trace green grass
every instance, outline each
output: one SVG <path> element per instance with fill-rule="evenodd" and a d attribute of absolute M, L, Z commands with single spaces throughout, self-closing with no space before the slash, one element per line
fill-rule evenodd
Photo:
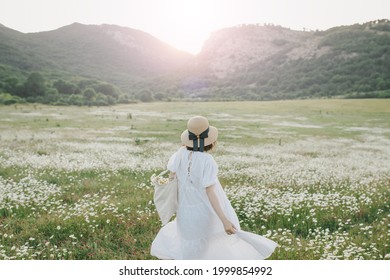
<path fill-rule="evenodd" d="M 149 181 L 150 175 L 164 169 L 169 154 L 180 146 L 180 134 L 186 127 L 186 120 L 193 115 L 204 115 L 220 130 L 219 147 L 215 154 L 221 173 L 220 178 L 239 216 L 243 228 L 266 236 L 278 242 L 280 246 L 270 259 L 309 259 L 330 258 L 330 249 L 339 258 L 389 259 L 389 230 L 390 168 L 374 174 L 376 179 L 364 183 L 364 173 L 359 180 L 319 177 L 318 181 L 299 183 L 300 176 L 281 182 L 265 179 L 259 180 L 258 175 L 244 172 L 248 168 L 257 163 L 259 172 L 266 167 L 276 174 L 284 174 L 279 165 L 266 165 L 274 157 L 278 157 L 281 165 L 291 160 L 291 168 L 302 163 L 302 170 L 311 169 L 322 174 L 316 160 L 326 161 L 334 157 L 335 177 L 338 173 L 337 164 L 345 157 L 351 156 L 349 171 L 353 177 L 357 170 L 364 172 L 365 168 L 354 165 L 352 156 L 362 154 L 360 158 L 371 160 L 367 165 L 387 159 L 386 141 L 390 139 L 390 100 L 322 100 L 255 102 L 147 103 L 104 107 L 56 107 L 37 105 L 0 106 L 0 192 L 14 184 L 17 191 L 29 196 L 27 205 L 14 201 L 9 197 L 0 197 L 0 259 L 153 259 L 149 252 L 151 243 L 160 228 L 160 223 L 152 201 L 153 191 Z M 279 209 L 262 198 L 258 193 L 276 191 L 269 199 L 276 203 L 283 198 L 287 204 Z M 288 206 L 289 196 L 307 195 L 307 200 Z M 327 196 L 335 194 L 346 197 L 334 203 Z M 314 205 L 316 195 L 320 196 L 326 205 Z M 241 149 L 242 162 L 238 161 L 235 149 Z M 53 190 L 53 194 L 39 200 L 48 190 Z M 264 147 L 273 151 L 275 156 L 268 156 Z M 293 146 L 300 141 L 310 141 L 302 146 Z M 114 168 L 125 160 L 128 166 Z M 112 163 L 113 157 L 126 155 Z M 22 162 L 16 160 L 21 155 Z M 34 192 L 37 198 L 33 201 Z"/>

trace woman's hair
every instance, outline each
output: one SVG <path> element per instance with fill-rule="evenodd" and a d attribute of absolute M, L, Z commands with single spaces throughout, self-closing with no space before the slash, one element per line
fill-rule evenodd
<path fill-rule="evenodd" d="M 209 151 L 213 148 L 214 144 L 213 142 L 212 144 L 210 144 L 206 146 L 204 146 L 204 150 L 205 152 Z M 186 146 L 187 150 L 193 151 L 193 148 L 191 147 Z"/>

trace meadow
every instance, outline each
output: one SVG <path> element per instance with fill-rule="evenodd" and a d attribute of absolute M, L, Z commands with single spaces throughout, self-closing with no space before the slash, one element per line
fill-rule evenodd
<path fill-rule="evenodd" d="M 260 102 L 180 102 L 131 104 L 108 107 L 59 107 L 39 105 L 22 105 L 0 106 L 0 259 L 47 259 L 51 260 L 66 259 L 125 259 L 136 260 L 153 259 L 149 252 L 151 243 L 161 225 L 153 203 L 153 188 L 150 182 L 150 176 L 164 170 L 169 156 L 180 147 L 180 134 L 185 129 L 188 118 L 194 115 L 205 115 L 219 130 L 218 148 L 213 154 L 219 166 L 219 177 L 239 217 L 242 228 L 266 236 L 280 245 L 270 259 L 290 260 L 347 259 L 390 260 L 390 100 L 313 100 Z"/>

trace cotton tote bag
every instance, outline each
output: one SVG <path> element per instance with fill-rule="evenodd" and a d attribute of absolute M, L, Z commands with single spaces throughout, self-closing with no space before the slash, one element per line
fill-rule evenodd
<path fill-rule="evenodd" d="M 155 206 L 161 221 L 163 225 L 167 224 L 171 218 L 176 212 L 177 208 L 178 190 L 178 182 L 176 177 L 172 179 L 165 177 L 169 170 L 165 170 L 156 176 L 154 174 L 151 178 L 151 182 L 154 187 L 154 196 L 153 198 Z"/>

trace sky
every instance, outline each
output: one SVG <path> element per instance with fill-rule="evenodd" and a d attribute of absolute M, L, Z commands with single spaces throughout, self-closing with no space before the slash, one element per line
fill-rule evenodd
<path fill-rule="evenodd" d="M 325 30 L 336 26 L 367 22 L 378 19 L 390 19 L 390 0 L 0 0 L 0 24 L 24 33 L 53 30 L 76 22 L 86 24 L 113 24 L 141 30 L 150 34 L 178 49 L 195 54 L 199 53 L 203 44 L 209 37 L 212 32 L 224 28 L 244 24 L 261 24 L 270 23 L 297 30 L 309 29 L 314 30 Z"/>

